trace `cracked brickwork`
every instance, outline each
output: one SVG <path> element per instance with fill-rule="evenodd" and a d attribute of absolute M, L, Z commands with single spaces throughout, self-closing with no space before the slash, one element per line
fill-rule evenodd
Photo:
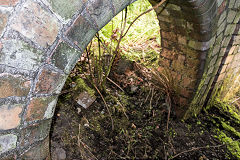
<path fill-rule="evenodd" d="M 49 159 L 49 130 L 57 99 L 68 75 L 82 53 L 97 31 L 105 25 L 118 13 L 135 0 L 37 0 L 0 0 L 0 157 L 4 159 Z M 240 11 L 240 0 L 169 0 L 156 10 L 161 30 L 162 48 L 160 55 L 159 70 L 167 69 L 173 77 L 180 90 L 179 106 L 177 110 L 177 115 L 187 118 L 201 110 L 203 106 L 207 104 L 212 95 L 222 86 L 225 86 L 221 93 L 222 98 L 231 96 L 230 89 L 235 88 L 234 93 L 239 85 L 240 59 L 239 45 L 240 39 Z M 149 0 L 153 6 L 161 0 Z"/>

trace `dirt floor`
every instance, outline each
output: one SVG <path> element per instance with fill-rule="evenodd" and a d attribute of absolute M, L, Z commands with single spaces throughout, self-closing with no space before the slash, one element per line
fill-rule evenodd
<path fill-rule="evenodd" d="M 70 81 L 66 84 L 62 94 L 59 98 L 52 126 L 51 141 L 52 155 L 53 159 L 65 159 L 69 160 L 92 159 L 174 159 L 185 160 L 230 159 L 234 159 L 227 149 L 226 145 L 224 145 L 217 139 L 204 114 L 198 118 L 190 120 L 186 122 L 182 122 L 177 119 L 173 103 L 171 107 L 170 118 L 168 118 L 169 108 L 166 102 L 166 95 L 155 87 L 144 74 L 144 69 L 134 62 L 124 60 L 114 71 L 109 78 L 114 82 L 107 81 L 107 93 L 103 94 L 105 101 L 106 99 L 107 108 L 101 97 L 96 91 L 96 99 L 92 105 L 86 109 L 81 106 L 77 103 L 75 98 L 81 93 L 73 89 L 77 84 L 76 80 L 84 75 L 76 76 L 80 71 L 74 70 Z"/>

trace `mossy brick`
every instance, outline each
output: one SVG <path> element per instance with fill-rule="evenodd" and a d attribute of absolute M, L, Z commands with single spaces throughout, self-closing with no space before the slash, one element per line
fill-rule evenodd
<path fill-rule="evenodd" d="M 237 0 L 230 0 L 229 3 L 229 8 L 234 8 L 235 2 Z"/>
<path fill-rule="evenodd" d="M 225 10 L 222 14 L 221 12 L 220 18 L 218 20 L 218 26 L 220 26 L 227 17 L 227 11 Z"/>
<path fill-rule="evenodd" d="M 223 35 L 224 35 L 222 32 L 221 34 L 217 36 L 215 43 L 215 45 L 221 44 L 223 39 Z"/>
<path fill-rule="evenodd" d="M 20 114 L 21 114 L 23 109 L 23 105 L 19 104 L 15 104 L 17 105 L 4 105 L 0 106 L 0 130 L 6 130 L 15 128 L 19 126 L 20 125 L 21 117 L 20 119 Z"/>
<path fill-rule="evenodd" d="M 236 24 L 228 24 L 225 30 L 224 34 L 225 36 L 232 35 L 236 27 Z"/>
<path fill-rule="evenodd" d="M 205 51 L 209 49 L 210 47 L 210 41 L 204 42 L 197 41 L 191 40 L 188 42 L 188 46 L 196 50 L 203 51 Z"/>
<path fill-rule="evenodd" d="M 41 71 L 41 72 L 37 80 L 35 90 L 35 94 L 52 94 L 54 93 L 59 94 L 64 84 L 66 79 L 66 75 L 64 75 L 47 67 L 44 67 Z"/>
<path fill-rule="evenodd" d="M 224 32 L 225 28 L 227 24 L 226 18 L 224 21 L 223 19 L 223 22 L 219 25 L 218 26 L 217 32 L 217 36 L 223 32 Z"/>
<path fill-rule="evenodd" d="M 22 148 L 33 144 L 37 141 L 39 141 L 45 139 L 49 134 L 51 122 L 50 118 L 49 120 L 46 120 L 39 123 L 41 124 L 33 124 L 21 130 L 20 135 L 21 135 L 19 139 L 19 143 Z"/>
<path fill-rule="evenodd" d="M 213 49 L 212 52 L 212 56 L 219 54 L 219 52 L 221 48 L 221 46 L 216 44 Z"/>
<path fill-rule="evenodd" d="M 112 0 L 114 8 L 114 10 L 115 14 L 119 13 L 121 11 L 125 8 L 132 2 L 134 1 L 132 0 Z"/>
<path fill-rule="evenodd" d="M 67 74 L 69 74 L 71 70 L 72 70 L 81 54 L 81 52 L 74 48 L 73 48 L 65 43 L 63 42 L 61 43 L 60 43 L 53 55 L 52 60 L 53 64 L 57 67 L 62 70 Z"/>
<path fill-rule="evenodd" d="M 234 20 L 236 16 L 237 12 L 233 10 L 230 10 L 228 13 L 227 19 L 227 23 L 232 23 Z"/>
<path fill-rule="evenodd" d="M 26 97 L 28 94 L 30 90 L 30 80 L 29 80 L 25 78 L 20 75 L 15 75 L 2 73 L 1 75 L 0 73 L 0 98 L 5 98 L 13 96 L 24 97 Z"/>
<path fill-rule="evenodd" d="M 13 134 L 7 134 L 5 135 L 0 135 L 0 154 L 3 153 L 8 152 L 6 151 L 10 151 L 16 148 L 17 142 L 17 136 Z"/>
<path fill-rule="evenodd" d="M 92 20 L 91 23 L 96 24 L 98 29 L 100 30 L 103 27 L 115 16 L 114 13 L 113 7 L 112 6 L 112 2 L 108 0 L 94 0 L 96 1 L 91 1 L 91 3 L 87 3 L 86 6 L 86 7 L 83 12 L 84 15 L 87 16 L 89 14 L 91 18 L 88 17 L 89 20 Z"/>
<path fill-rule="evenodd" d="M 218 55 L 214 55 L 214 56 L 210 58 L 210 60 L 209 67 L 210 67 L 214 66 L 218 57 Z"/>
<path fill-rule="evenodd" d="M 37 70 L 43 61 L 43 52 L 30 46 L 26 43 L 20 40 L 12 39 L 2 40 L 2 49 L 0 52 L 0 64 L 4 64 L 12 67 L 21 69 L 26 70 L 30 70 L 34 71 Z"/>
<path fill-rule="evenodd" d="M 235 8 L 239 8 L 240 6 L 240 1 L 236 0 L 234 7 Z"/>
<path fill-rule="evenodd" d="M 32 121 L 44 119 L 46 117 L 48 118 L 52 117 L 48 115 L 54 115 L 53 114 L 53 108 L 55 108 L 56 102 L 56 97 L 34 97 L 36 98 L 32 98 L 29 105 L 27 107 L 27 112 L 25 116 L 25 120 L 28 121 Z M 45 116 L 46 112 L 49 112 L 51 113 L 47 113 L 47 115 Z M 51 109 L 48 109 L 49 108 Z"/>
<path fill-rule="evenodd" d="M 58 22 L 57 18 L 56 18 L 50 13 L 43 9 L 39 4 L 29 0 L 23 4 L 23 5 L 20 10 L 18 10 L 15 15 L 14 13 L 13 21 L 10 26 L 12 29 L 17 31 L 42 47 L 46 47 L 53 44 L 53 43 L 56 39 L 57 36 L 60 29 L 60 25 Z"/>
<path fill-rule="evenodd" d="M 19 0 L 0 0 L 0 6 L 12 6 L 16 5 L 16 2 L 17 4 Z"/>
<path fill-rule="evenodd" d="M 72 27 L 72 28 L 69 29 L 66 34 L 67 34 L 68 38 L 81 48 L 83 51 L 87 46 L 88 44 L 92 39 L 96 33 L 97 32 L 92 26 L 90 22 L 85 19 L 81 14 L 75 21 Z"/>
<path fill-rule="evenodd" d="M 236 16 L 234 20 L 234 22 L 235 24 L 239 22 L 240 18 L 240 12 L 237 12 Z"/>
<path fill-rule="evenodd" d="M 66 20 L 69 19 L 71 19 L 73 16 L 75 14 L 80 10 L 82 9 L 84 5 L 87 1 L 88 0 L 48 0 L 54 12 L 60 15 L 60 16 Z"/>
<path fill-rule="evenodd" d="M 228 46 L 230 41 L 232 37 L 233 36 L 229 35 L 225 37 L 224 38 L 222 42 L 222 46 L 221 44 L 222 47 L 227 47 Z"/>

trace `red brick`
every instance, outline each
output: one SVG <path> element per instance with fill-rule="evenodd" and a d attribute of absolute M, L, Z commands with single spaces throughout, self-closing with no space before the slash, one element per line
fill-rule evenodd
<path fill-rule="evenodd" d="M 3 31 L 6 26 L 9 14 L 7 13 L 0 13 L 0 25 L 1 23 L 0 28 L 0 35 L 1 35 Z M 0 2 L 1 2 L 1 1 L 0 0 Z"/>
<path fill-rule="evenodd" d="M 4 105 L 0 107 L 0 130 L 6 130 L 16 128 L 20 123 L 21 119 L 19 115 L 22 111 L 22 107 L 24 106 L 20 105 L 14 105 L 12 106 Z"/>
<path fill-rule="evenodd" d="M 162 31 L 161 33 L 161 37 L 162 37 L 169 40 L 173 42 L 177 42 L 177 35 L 173 32 L 166 32 Z"/>
<path fill-rule="evenodd" d="M 30 81 L 26 79 L 19 75 L 4 74 L 0 74 L 0 98 L 4 98 L 12 96 L 16 96 L 20 97 L 27 96 L 30 90 Z"/>
<path fill-rule="evenodd" d="M 53 99 L 52 97 L 43 97 L 41 98 L 33 98 L 27 108 L 27 113 L 25 117 L 26 121 L 30 121 L 39 120 L 44 118 L 45 112 L 47 110 L 49 103 L 51 103 Z"/>
<path fill-rule="evenodd" d="M 12 6 L 16 5 L 16 3 L 20 0 L 0 0 L 0 5 L 7 6 Z"/>
<path fill-rule="evenodd" d="M 38 94 L 50 94 L 56 91 L 56 90 L 60 83 L 62 83 L 63 79 L 64 79 L 63 75 L 62 75 L 58 72 L 53 71 L 47 68 L 44 68 L 41 73 L 39 77 L 38 82 L 37 81 L 35 92 Z"/>
<path fill-rule="evenodd" d="M 16 17 L 14 17 L 14 21 L 11 25 L 11 28 L 19 32 L 28 38 L 37 43 L 43 47 L 47 47 L 48 45 L 52 45 L 52 44 L 55 40 L 58 34 L 59 28 L 58 24 L 57 19 L 52 16 L 51 14 L 46 11 L 38 4 L 31 1 L 27 1 L 21 9 L 16 15 Z"/>

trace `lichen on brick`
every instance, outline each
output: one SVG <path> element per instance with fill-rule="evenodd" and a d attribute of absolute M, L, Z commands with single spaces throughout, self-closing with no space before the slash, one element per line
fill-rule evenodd
<path fill-rule="evenodd" d="M 17 68 L 27 70 L 37 70 L 41 64 L 43 60 L 43 52 L 39 50 L 32 47 L 24 42 L 20 40 L 12 39 L 2 40 L 2 48 L 0 56 L 0 64 L 3 64 Z"/>
<path fill-rule="evenodd" d="M 1 136 L 0 134 L 0 154 L 3 153 L 8 152 L 6 151 L 10 151 L 16 148 L 17 142 L 17 136 L 13 134 L 6 134 L 8 135 L 3 135 Z"/>

